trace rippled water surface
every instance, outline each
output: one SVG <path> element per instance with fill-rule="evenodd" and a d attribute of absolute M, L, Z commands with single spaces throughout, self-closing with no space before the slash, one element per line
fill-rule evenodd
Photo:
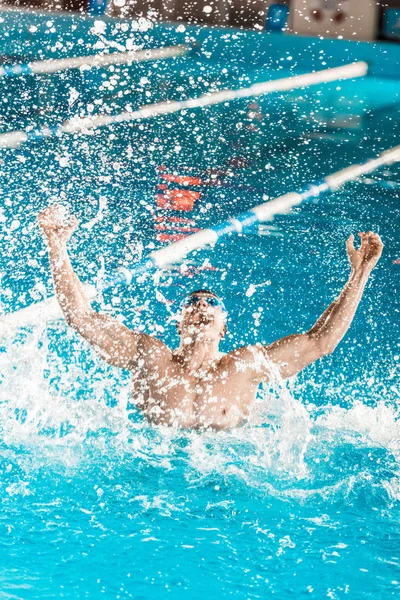
<path fill-rule="evenodd" d="M 399 166 L 390 165 L 313 204 L 306 204 L 266 226 L 202 251 L 167 272 L 138 279 L 133 286 L 106 291 L 96 299 L 96 307 L 175 346 L 178 342 L 172 315 L 185 292 L 205 286 L 224 296 L 229 312 L 229 332 L 221 348 L 224 352 L 244 343 L 269 343 L 281 336 L 308 329 L 341 289 L 349 275 L 344 243 L 349 234 L 372 229 L 380 233 L 386 246 L 381 261 L 372 275 L 352 327 L 334 354 L 309 367 L 287 386 L 277 380 L 263 386 L 248 424 L 238 430 L 204 434 L 150 427 L 129 402 L 129 374 L 106 366 L 62 320 L 47 321 L 43 314 L 30 327 L 2 329 L 0 407 L 0 597 L 5 598 L 266 598 L 393 598 L 400 596 L 399 349 Z M 205 227 L 271 198 L 399 143 L 399 111 L 361 114 L 336 126 L 313 122 L 306 135 L 292 114 L 290 136 L 283 139 L 268 120 L 268 99 L 260 98 L 256 107 L 244 102 L 97 132 L 94 136 L 64 137 L 2 153 L 0 310 L 5 314 L 48 296 L 52 289 L 46 251 L 34 218 L 49 202 L 60 201 L 80 218 L 82 226 L 69 244 L 74 266 L 82 280 L 94 282 L 120 265 L 128 266 L 162 243 L 160 224 L 177 213 L 157 208 L 157 195 L 175 187 L 164 175 L 190 175 L 202 181 L 190 189 L 200 194 L 192 212 L 183 214 L 192 227 Z M 311 94 L 300 110 L 311 111 L 320 96 Z"/>

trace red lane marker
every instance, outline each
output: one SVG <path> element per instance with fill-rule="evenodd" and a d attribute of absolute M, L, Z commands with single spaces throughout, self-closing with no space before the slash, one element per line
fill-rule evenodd
<path fill-rule="evenodd" d="M 161 178 L 166 181 L 180 184 L 186 186 L 192 185 L 195 186 L 207 185 L 207 183 L 197 177 L 189 176 L 182 176 L 170 174 L 161 175 Z"/>
<path fill-rule="evenodd" d="M 200 228 L 192 227 L 175 227 L 175 228 L 177 231 L 193 233 L 200 231 L 202 230 Z"/>
<path fill-rule="evenodd" d="M 154 220 L 157 222 L 166 223 L 164 222 L 176 223 L 180 223 L 189 225 L 194 226 L 196 222 L 192 219 L 182 217 L 168 216 L 163 216 L 159 215 L 161 216 L 156 216 Z"/>
<path fill-rule="evenodd" d="M 168 188 L 165 192 L 165 196 L 167 196 L 167 197 L 178 201 L 182 199 L 186 199 L 189 198 L 194 200 L 192 201 L 198 200 L 201 196 L 200 192 L 192 190 L 169 189 Z"/>
<path fill-rule="evenodd" d="M 181 211 L 189 211 L 193 210 L 194 202 L 198 199 L 200 195 L 198 192 L 177 190 L 167 190 L 164 195 L 160 194 L 156 194 L 156 200 L 157 206 L 161 208 L 174 210 Z"/>
<path fill-rule="evenodd" d="M 171 242 L 178 241 L 186 237 L 186 235 L 184 234 L 176 234 L 162 233 L 158 233 L 156 237 L 157 241 L 164 242 Z"/>
<path fill-rule="evenodd" d="M 200 228 L 190 227 L 186 226 L 182 227 L 179 227 L 175 226 L 174 228 L 173 226 L 173 231 L 179 232 L 183 232 L 194 233 L 200 231 Z M 158 231 L 164 231 L 171 230 L 171 227 L 170 227 L 165 224 L 154 224 L 154 229 Z"/>
<path fill-rule="evenodd" d="M 174 217 L 172 216 L 167 219 L 171 222 L 178 223 L 184 223 L 190 225 L 195 225 L 195 221 L 192 219 L 185 218 L 181 217 Z"/>

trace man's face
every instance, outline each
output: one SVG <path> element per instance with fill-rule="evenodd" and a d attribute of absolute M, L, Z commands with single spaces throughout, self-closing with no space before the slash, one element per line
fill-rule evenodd
<path fill-rule="evenodd" d="M 198 339 L 209 337 L 216 337 L 220 339 L 224 337 L 226 325 L 226 310 L 221 300 L 209 293 L 197 293 L 189 296 L 183 303 L 178 320 L 178 332 L 183 338 Z"/>

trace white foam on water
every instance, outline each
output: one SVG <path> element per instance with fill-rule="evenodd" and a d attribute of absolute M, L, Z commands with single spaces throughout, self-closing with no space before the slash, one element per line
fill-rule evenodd
<path fill-rule="evenodd" d="M 99 206 L 97 214 L 89 221 L 83 224 L 81 227 L 90 231 L 94 226 L 102 221 L 107 210 L 107 205 L 108 201 L 106 197 L 104 196 L 100 196 L 99 199 Z"/>
<path fill-rule="evenodd" d="M 334 478 L 328 482 L 323 478 L 313 486 L 315 476 L 313 458 L 323 450 L 330 452 L 336 447 L 350 443 L 356 448 L 382 447 L 399 459 L 400 422 L 398 409 L 381 400 L 374 408 L 357 401 L 348 409 L 330 405 L 324 408 L 306 407 L 294 398 L 276 370 L 272 370 L 271 382 L 261 390 L 247 423 L 231 431 L 190 432 L 163 427 L 153 427 L 145 422 L 131 422 L 126 408 L 130 392 L 129 382 L 115 369 L 104 365 L 101 360 L 88 351 L 87 345 L 68 330 L 62 321 L 51 325 L 51 330 L 36 327 L 10 335 L 3 343 L 5 352 L 0 353 L 0 429 L 2 442 L 9 448 L 25 447 L 31 456 L 18 458 L 18 465 L 25 464 L 26 471 L 40 464 L 62 464 L 73 469 L 89 460 L 138 460 L 166 471 L 176 468 L 178 454 L 188 483 L 196 486 L 216 479 L 242 482 L 248 487 L 260 490 L 281 498 L 291 498 L 301 502 L 316 495 L 325 498 L 350 492 L 360 479 L 337 468 Z M 400 499 L 399 479 L 394 475 L 380 483 L 392 500 Z M 54 338 L 70 350 L 66 362 L 64 349 L 60 357 L 54 350 Z M 118 399 L 116 406 L 107 405 L 106 398 Z M 90 384 L 90 393 L 80 394 Z M 58 379 L 58 391 L 51 381 Z"/>
<path fill-rule="evenodd" d="M 6 351 L 0 354 L 0 372 L 2 376 L 2 384 L 0 388 L 0 422 L 2 440 L 7 444 L 30 443 L 38 442 L 41 446 L 72 445 L 82 442 L 89 433 L 105 429 L 114 432 L 126 426 L 127 416 L 123 406 L 128 396 L 128 389 L 115 408 L 108 407 L 103 399 L 112 386 L 112 382 L 106 377 L 102 378 L 96 369 L 101 366 L 99 360 L 95 360 L 90 373 L 85 372 L 85 363 L 79 364 L 79 353 L 73 356 L 67 366 L 49 350 L 48 330 L 35 326 L 29 330 L 14 332 L 7 342 Z M 82 379 L 90 375 L 96 378 L 93 397 L 79 401 L 77 396 Z M 51 383 L 52 378 L 62 378 L 62 392 L 56 393 Z M 65 325 L 61 322 L 57 326 L 61 335 L 65 335 Z M 68 434 L 62 433 L 65 428 L 69 430 Z"/>
<path fill-rule="evenodd" d="M 344 408 L 337 406 L 330 406 L 326 407 L 325 412 L 316 418 L 315 424 L 333 432 L 339 432 L 343 433 L 348 432 L 358 434 L 365 445 L 377 445 L 388 449 L 394 452 L 400 456 L 400 416 L 398 408 L 392 405 L 387 405 L 384 400 L 380 400 L 375 407 L 365 405 L 361 401 L 357 401 L 349 408 Z"/>

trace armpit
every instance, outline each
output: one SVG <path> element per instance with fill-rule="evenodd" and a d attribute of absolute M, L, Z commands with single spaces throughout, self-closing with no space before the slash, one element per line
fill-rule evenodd
<path fill-rule="evenodd" d="M 268 380 L 270 377 L 271 370 L 274 366 L 269 357 L 266 348 L 261 345 L 257 344 L 256 345 L 248 346 L 240 348 L 231 353 L 231 355 L 234 361 L 236 371 L 242 373 L 250 373 L 254 376 L 254 380 L 258 383 L 264 380 Z"/>

